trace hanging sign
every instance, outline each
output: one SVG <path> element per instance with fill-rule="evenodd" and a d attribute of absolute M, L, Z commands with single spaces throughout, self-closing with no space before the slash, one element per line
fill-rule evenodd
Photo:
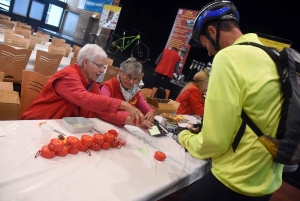
<path fill-rule="evenodd" d="M 182 71 L 184 66 L 190 49 L 190 45 L 188 43 L 192 35 L 192 31 L 194 23 L 194 19 L 195 19 L 199 11 L 194 10 L 190 10 L 179 8 L 173 27 L 166 45 L 166 48 L 176 47 L 178 49 L 178 53 L 181 58 L 180 62 L 179 67 L 178 73 L 181 74 Z"/>
<path fill-rule="evenodd" d="M 78 8 L 94 12 L 101 13 L 102 13 L 102 12 L 104 5 L 104 4 L 108 4 L 111 5 L 113 1 L 114 0 L 80 0 L 78 6 Z"/>
<path fill-rule="evenodd" d="M 280 51 L 281 51 L 286 47 L 291 47 L 292 41 L 290 40 L 277 37 L 269 35 L 258 33 L 257 34 L 259 39 L 261 43 L 263 43 L 265 46 L 274 48 Z"/>

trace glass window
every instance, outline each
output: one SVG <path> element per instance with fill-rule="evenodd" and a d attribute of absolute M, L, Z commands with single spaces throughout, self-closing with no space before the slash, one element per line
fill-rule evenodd
<path fill-rule="evenodd" d="M 0 10 L 7 12 L 9 11 L 9 7 L 10 7 L 11 0 L 0 0 Z"/>
<path fill-rule="evenodd" d="M 29 3 L 30 0 L 15 0 L 13 7 L 13 13 L 24 16 L 25 16 L 26 18 L 27 14 Z"/>
<path fill-rule="evenodd" d="M 52 4 L 49 4 L 49 6 L 45 22 L 47 24 L 58 27 L 59 26 L 63 11 L 63 8 L 57 6 Z"/>
<path fill-rule="evenodd" d="M 29 16 L 30 18 L 35 19 L 40 21 L 42 17 L 44 10 L 45 4 L 41 3 L 37 1 L 33 0 L 31 6 Z"/>

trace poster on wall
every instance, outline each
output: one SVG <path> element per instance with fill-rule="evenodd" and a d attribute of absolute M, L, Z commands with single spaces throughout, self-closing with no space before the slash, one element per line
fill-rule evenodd
<path fill-rule="evenodd" d="M 113 1 L 114 0 L 80 0 L 78 6 L 78 8 L 94 12 L 101 13 L 102 13 L 103 8 L 105 4 L 111 5 Z"/>
<path fill-rule="evenodd" d="M 121 10 L 121 7 L 108 5 L 104 5 L 103 11 L 102 12 L 101 17 L 99 21 L 99 26 L 96 35 L 98 35 L 99 36 L 103 27 L 106 28 L 113 30 L 117 29 L 116 28 L 117 22 L 119 18 Z"/>
<path fill-rule="evenodd" d="M 104 5 L 104 6 L 99 23 L 99 26 L 110 29 L 115 30 L 116 26 L 117 23 L 120 15 L 121 7 L 108 5 Z"/>
<path fill-rule="evenodd" d="M 179 73 L 180 75 L 183 69 L 190 49 L 190 45 L 188 43 L 192 35 L 192 31 L 194 23 L 194 19 L 196 18 L 197 14 L 199 11 L 194 10 L 190 10 L 179 8 L 175 21 L 168 40 L 166 46 L 166 48 L 176 47 L 178 49 L 178 53 L 181 58 L 179 66 L 178 74 Z"/>

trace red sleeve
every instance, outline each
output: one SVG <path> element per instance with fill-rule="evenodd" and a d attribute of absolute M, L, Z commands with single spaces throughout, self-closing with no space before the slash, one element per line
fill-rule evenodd
<path fill-rule="evenodd" d="M 82 84 L 79 76 L 73 75 L 70 74 L 63 77 L 54 81 L 53 86 L 54 90 L 58 95 L 80 107 L 92 112 L 101 113 L 105 112 L 110 113 L 116 113 L 121 103 L 121 100 L 116 99 L 107 97 L 100 95 L 100 89 L 98 94 L 92 93 L 87 91 Z"/>
<path fill-rule="evenodd" d="M 188 97 L 190 106 L 191 106 L 192 110 L 196 115 L 203 116 L 204 112 L 204 100 L 201 96 L 200 92 L 197 88 L 196 90 L 192 90 Z"/>
<path fill-rule="evenodd" d="M 125 123 L 126 118 L 130 115 L 126 112 L 122 112 L 118 111 L 120 112 L 115 113 L 99 112 L 94 113 L 101 119 L 108 122 L 116 125 L 120 127 L 122 127 L 126 124 Z"/>
<path fill-rule="evenodd" d="M 148 113 L 149 111 L 153 111 L 155 114 L 155 112 L 146 102 L 143 98 L 140 92 L 138 92 L 137 98 L 138 100 L 136 106 L 144 115 Z"/>

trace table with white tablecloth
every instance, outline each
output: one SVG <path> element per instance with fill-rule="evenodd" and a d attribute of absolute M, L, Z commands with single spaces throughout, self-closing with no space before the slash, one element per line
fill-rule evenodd
<path fill-rule="evenodd" d="M 95 124 L 94 131 L 84 133 L 90 135 L 99 132 L 106 132 L 110 129 L 114 129 L 118 131 L 123 130 L 128 133 L 126 144 L 119 149 L 115 148 L 110 148 L 109 150 L 91 151 L 91 156 L 84 152 L 80 152 L 75 155 L 69 154 L 64 157 L 55 156 L 53 159 L 47 159 L 40 156 L 35 158 L 37 151 L 41 149 L 42 145 L 39 141 L 41 129 L 39 126 L 40 120 L 10 121 L 0 121 L 0 154 L 1 158 L 0 169 L 0 200 L 45 201 L 57 201 L 106 200 L 110 201 L 119 200 L 157 200 L 190 184 L 200 178 L 205 174 L 208 162 L 204 160 L 195 159 L 188 153 L 169 136 L 157 137 L 152 137 L 137 127 L 131 126 L 127 126 L 120 128 L 106 122 L 93 118 L 92 120 Z M 62 120 L 47 120 L 47 124 L 69 136 L 71 135 L 80 138 L 83 133 L 73 134 L 68 131 L 62 124 Z M 168 157 L 162 162 L 154 159 L 153 155 L 158 150 L 164 152 Z M 52 137 L 59 135 L 53 131 Z"/>

